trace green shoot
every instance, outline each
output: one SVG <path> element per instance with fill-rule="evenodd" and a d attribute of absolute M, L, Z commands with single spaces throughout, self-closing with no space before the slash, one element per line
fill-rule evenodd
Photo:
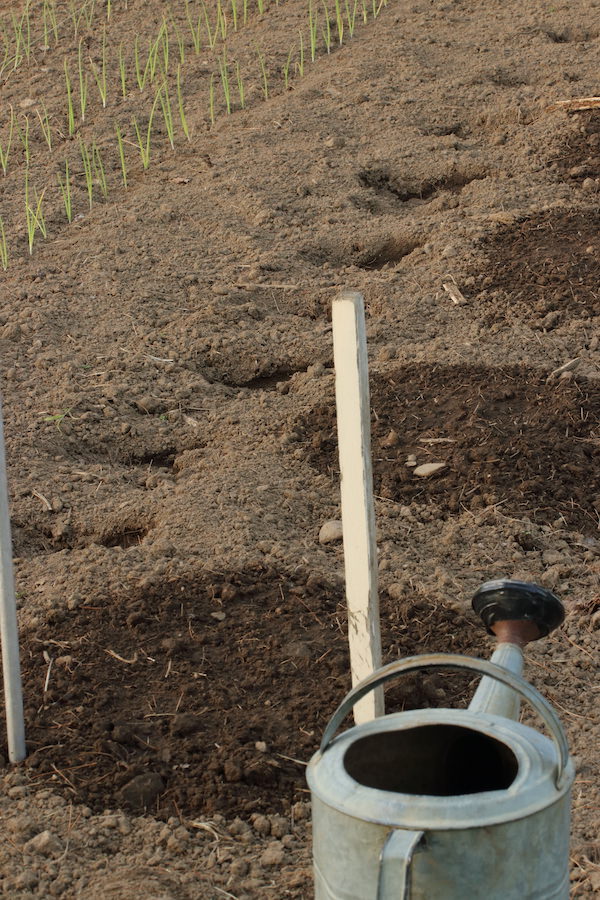
<path fill-rule="evenodd" d="M 75 133 L 75 120 L 73 102 L 72 87 L 68 67 L 67 57 L 64 57 L 64 67 L 67 98 L 67 115 L 68 135 L 71 136 Z"/>
<path fill-rule="evenodd" d="M 0 264 L 3 270 L 7 272 L 8 266 L 8 250 L 5 229 L 2 217 L 0 217 Z"/>
<path fill-rule="evenodd" d="M 84 4 L 81 11 L 88 29 L 91 28 L 94 16 L 95 0 L 89 0 L 89 2 Z"/>
<path fill-rule="evenodd" d="M 283 71 L 284 89 L 287 91 L 289 88 L 289 75 L 292 57 L 294 51 L 294 47 L 291 47 L 286 60 L 286 63 L 284 64 Z"/>
<path fill-rule="evenodd" d="M 65 175 L 64 182 L 59 172 L 57 178 L 67 220 L 71 224 L 73 216 L 72 211 L 72 200 L 70 179 L 69 166 L 68 160 L 65 160 Z"/>
<path fill-rule="evenodd" d="M 174 20 L 172 23 L 178 50 L 180 64 L 183 65 L 185 61 L 185 45 L 182 33 Z"/>
<path fill-rule="evenodd" d="M 176 84 L 178 107 L 182 129 L 188 141 L 191 140 L 184 108 L 181 84 L 181 67 L 178 65 L 176 76 Z"/>
<path fill-rule="evenodd" d="M 48 113 L 45 104 L 42 103 L 43 115 L 37 107 L 36 111 L 40 124 L 41 129 L 45 140 L 49 150 L 52 150 L 52 136 Z"/>
<path fill-rule="evenodd" d="M 259 15 L 263 15 L 264 11 L 264 0 L 257 0 L 257 7 L 259 14 Z"/>
<path fill-rule="evenodd" d="M 162 64 L 163 74 L 166 76 L 169 70 L 169 57 L 170 53 L 169 40 L 169 32 L 166 20 L 164 20 L 159 35 L 159 39 L 162 44 Z"/>
<path fill-rule="evenodd" d="M 238 11 L 237 0 L 231 0 L 232 19 L 234 32 L 237 32 L 238 28 Z"/>
<path fill-rule="evenodd" d="M 175 150 L 174 139 L 174 129 L 172 111 L 166 78 L 163 85 L 159 88 L 157 96 L 160 95 L 160 103 L 164 121 L 171 149 Z"/>
<path fill-rule="evenodd" d="M 199 14 L 195 25 L 191 17 L 189 0 L 186 0 L 185 7 L 186 13 L 186 17 L 191 35 L 192 42 L 195 54 L 199 56 L 201 49 L 201 34 L 202 28 L 201 17 Z M 180 51 L 180 57 L 181 55 L 181 49 Z"/>
<path fill-rule="evenodd" d="M 207 8 L 204 0 L 202 0 L 202 4 L 209 46 L 213 51 L 218 37 L 219 23 L 218 19 L 215 25 L 214 31 L 212 31 Z"/>
<path fill-rule="evenodd" d="M 225 41 L 227 36 L 227 20 L 220 0 L 218 0 L 217 13 L 217 18 L 216 29 L 220 31 L 222 40 Z"/>
<path fill-rule="evenodd" d="M 239 61 L 236 61 L 236 79 L 237 85 L 240 104 L 240 108 L 243 109 L 245 108 L 245 91 L 241 73 Z"/>
<path fill-rule="evenodd" d="M 44 0 L 42 14 L 43 22 L 44 44 L 45 47 L 49 47 L 50 43 L 50 33 L 53 33 L 55 46 L 58 44 L 58 27 L 54 5 L 48 0 Z"/>
<path fill-rule="evenodd" d="M 133 123 L 134 129 L 136 133 L 137 145 L 139 149 L 144 171 L 148 169 L 150 161 L 151 149 L 151 132 L 154 116 L 161 94 L 161 90 L 159 90 L 156 95 L 149 118 L 145 139 L 143 139 L 136 119 L 134 118 Z"/>
<path fill-rule="evenodd" d="M 88 82 L 88 75 L 84 71 L 84 67 L 82 53 L 82 47 L 83 39 L 81 39 L 78 46 L 78 71 L 80 95 L 81 122 L 85 122 L 85 114 L 87 106 Z"/>
<path fill-rule="evenodd" d="M 215 124 L 215 89 L 214 84 L 215 76 L 213 72 L 210 77 L 209 90 L 209 112 L 211 124 Z"/>
<path fill-rule="evenodd" d="M 107 98 L 107 66 L 106 43 L 106 29 L 104 25 L 103 31 L 101 64 L 99 71 L 98 69 L 91 60 L 93 74 L 101 99 L 103 108 L 106 108 Z"/>
<path fill-rule="evenodd" d="M 334 0 L 335 10 L 335 17 L 336 25 L 338 36 L 338 40 L 340 47 L 343 43 L 344 23 L 340 0 Z"/>
<path fill-rule="evenodd" d="M 300 77 L 304 77 L 304 43 L 302 31 L 299 31 L 299 59 L 295 65 L 297 73 Z"/>
<path fill-rule="evenodd" d="M 217 63 L 218 61 L 219 72 L 223 89 L 227 114 L 231 114 L 231 101 L 229 75 L 226 54 L 226 50 L 224 50 L 222 58 L 218 58 Z"/>
<path fill-rule="evenodd" d="M 79 9 L 77 7 L 74 0 L 70 0 L 68 5 L 73 27 L 73 33 L 75 38 L 78 36 L 79 28 L 85 12 L 85 6 Z"/>
<path fill-rule="evenodd" d="M 125 99 L 127 95 L 126 70 L 123 46 L 122 42 L 119 46 L 118 54 L 119 76 L 120 74 L 121 91 L 122 97 Z"/>
<path fill-rule="evenodd" d="M 4 176 L 6 176 L 9 156 L 11 147 L 14 129 L 15 119 L 14 109 L 11 104 L 10 109 L 10 115 L 8 139 L 5 147 L 0 143 L 0 163 Z"/>
<path fill-rule="evenodd" d="M 262 88 L 265 101 L 269 99 L 268 78 L 264 55 L 259 51 L 257 49 L 260 70 L 261 74 Z"/>
<path fill-rule="evenodd" d="M 311 2 L 309 6 L 308 14 L 309 18 L 310 57 L 312 62 L 315 62 L 317 44 L 318 22 L 317 13 Z"/>
<path fill-rule="evenodd" d="M 323 30 L 323 36 L 325 43 L 326 48 L 328 55 L 330 52 L 332 43 L 331 30 L 331 23 L 328 9 L 325 0 L 323 0 L 323 6 L 325 14 L 325 26 Z"/>
<path fill-rule="evenodd" d="M 128 187 L 127 174 L 126 161 L 124 147 L 124 142 L 118 123 L 116 126 L 116 132 L 121 168 L 123 184 L 126 191 Z"/>
<path fill-rule="evenodd" d="M 354 0 L 352 11 L 351 12 L 348 0 L 344 0 L 348 30 L 351 39 L 353 37 L 355 28 L 356 18 L 358 7 L 358 0 Z"/>
<path fill-rule="evenodd" d="M 362 4 L 361 8 L 362 10 L 362 14 L 363 24 L 366 24 L 368 21 L 368 17 L 369 13 L 368 11 L 367 0 L 361 0 Z"/>
<path fill-rule="evenodd" d="M 91 157 L 88 149 L 80 135 L 79 140 L 80 152 L 83 165 L 87 192 L 88 196 L 89 208 L 91 209 L 93 205 L 93 183 L 94 183 L 92 158 Z"/>
<path fill-rule="evenodd" d="M 106 5 L 106 19 L 108 23 L 110 21 L 111 13 L 111 0 L 107 0 Z"/>
<path fill-rule="evenodd" d="M 45 190 L 38 196 L 34 188 L 33 193 L 33 205 L 31 201 L 31 195 L 29 183 L 29 170 L 26 168 L 25 177 L 25 209 L 29 254 L 32 254 L 36 231 L 39 230 L 43 237 L 46 238 L 47 232 L 42 206 Z"/>
<path fill-rule="evenodd" d="M 104 165 L 103 164 L 100 150 L 95 140 L 92 142 L 92 162 L 94 173 L 102 195 L 106 201 L 108 194 L 107 182 Z"/>
<path fill-rule="evenodd" d="M 248 0 L 243 0 L 243 24 L 246 25 L 248 20 Z"/>

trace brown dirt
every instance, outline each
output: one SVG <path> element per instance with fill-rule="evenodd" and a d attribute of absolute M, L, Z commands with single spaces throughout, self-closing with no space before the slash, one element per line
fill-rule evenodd
<path fill-rule="evenodd" d="M 17 121 L 0 196 L 9 263 L 0 285 L 0 356 L 27 720 L 28 760 L 3 772 L 0 807 L 8 838 L 0 849 L 0 892 L 7 897 L 279 898 L 311 896 L 309 799 L 302 771 L 330 714 L 348 686 L 341 545 L 317 540 L 322 522 L 339 517 L 330 314 L 332 297 L 344 286 L 364 293 L 367 309 L 384 659 L 439 648 L 486 655 L 489 642 L 469 611 L 469 597 L 482 581 L 501 576 L 538 581 L 559 593 L 569 613 L 563 629 L 530 649 L 528 676 L 554 703 L 565 723 L 579 772 L 573 795 L 572 896 L 598 896 L 598 688 L 600 325 L 599 274 L 600 113 L 548 111 L 557 100 L 597 95 L 598 11 L 593 0 L 566 3 L 391 0 L 327 54 L 322 32 L 311 63 L 305 0 L 248 6 L 247 23 L 229 21 L 226 44 L 234 105 L 228 116 L 219 73 L 224 41 L 194 51 L 184 7 L 147 0 L 100 4 L 75 20 L 59 1 L 56 38 L 37 1 L 31 4 L 32 53 L 1 71 L 0 147 L 7 148 L 12 107 Z M 156 85 L 136 86 L 135 38 L 144 63 L 166 12 L 171 36 L 167 77 L 176 128 L 172 150 L 159 102 L 151 128 L 151 160 L 145 172 L 135 143 L 134 118 L 145 135 Z M 389 693 L 390 709 L 466 700 L 471 685 L 441 676 L 413 680 Z M 37 231 L 30 256 L 24 213 L 26 166 L 34 205 L 41 196 L 47 236 Z M 102 154 L 108 196 L 97 165 L 89 205 L 79 139 Z M 191 140 L 186 140 L 176 107 L 177 31 L 183 37 L 182 90 Z M 56 180 L 69 162 L 74 221 L 68 223 Z M 74 87 L 75 135 L 68 136 L 64 58 Z M 82 122 L 77 68 L 79 47 L 88 77 L 88 104 Z M 105 30 L 108 57 L 106 109 L 97 89 Z M 11 52 L 19 2 L 1 8 Z M 419 479 L 411 462 L 445 462 L 437 476 Z M 122 183 L 115 125 L 124 135 L 129 185 Z M 119 81 L 118 44 L 126 57 L 126 97 Z M 467 301 L 456 305 L 442 286 L 452 281 Z M 240 109 L 236 62 L 245 84 L 245 109 Z M 258 50 L 264 57 L 269 97 L 265 99 Z M 52 141 L 49 149 L 41 126 L 47 111 Z M 299 29 L 304 33 L 304 75 L 300 72 Z M 565 375 L 550 373 L 576 359 Z"/>

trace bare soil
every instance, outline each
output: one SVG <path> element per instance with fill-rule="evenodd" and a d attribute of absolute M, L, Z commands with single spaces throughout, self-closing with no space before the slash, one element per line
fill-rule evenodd
<path fill-rule="evenodd" d="M 321 31 L 312 63 L 304 0 L 248 8 L 247 21 L 226 33 L 233 102 L 228 116 L 219 71 L 223 42 L 194 51 L 183 5 L 117 0 L 74 23 L 65 4 L 57 4 L 58 37 L 43 34 L 42 3 L 32 3 L 33 53 L 0 76 L 0 147 L 7 147 L 11 106 L 17 121 L 0 199 L 9 259 L 0 286 L 0 364 L 22 650 L 28 757 L 19 767 L 5 765 L 1 787 L 0 893 L 8 898 L 311 898 L 310 801 L 303 773 L 328 718 L 349 687 L 342 547 L 318 542 L 322 523 L 340 517 L 330 308 L 344 287 L 363 292 L 367 309 L 382 631 L 385 660 L 436 649 L 488 656 L 491 644 L 470 610 L 470 598 L 481 582 L 502 576 L 537 581 L 558 593 L 568 610 L 564 627 L 529 649 L 527 676 L 552 701 L 564 722 L 577 766 L 572 823 L 572 897 L 600 894 L 598 654 L 600 619 L 600 200 L 600 110 L 572 113 L 550 108 L 559 100 L 598 95 L 599 4 L 456 0 L 390 0 L 327 51 Z M 134 39 L 144 60 L 166 13 L 172 36 L 167 76 L 175 123 L 174 150 L 158 104 L 148 169 L 143 168 L 132 121 L 146 134 L 155 88 L 135 84 Z M 467 702 L 472 682 L 442 674 L 411 678 L 388 693 L 389 710 Z M 26 167 L 32 192 L 42 195 L 47 237 L 37 231 L 30 256 L 23 208 Z M 108 195 L 96 170 L 89 204 L 79 140 L 103 155 Z M 181 81 L 190 139 L 186 140 L 176 109 L 177 28 L 185 45 Z M 64 58 L 74 81 L 75 135 L 68 136 Z M 57 182 L 69 160 L 73 216 L 68 223 Z M 89 80 L 86 119 L 82 122 L 77 64 L 80 45 Z M 109 64 L 106 108 L 96 89 L 105 32 Z M 124 136 L 129 182 L 123 186 L 114 125 Z M 10 36 L 21 5 L 9 1 L 0 10 Z M 126 97 L 119 80 L 118 44 L 126 52 Z M 427 479 L 414 470 L 428 461 L 444 464 Z M 246 84 L 243 110 L 235 81 L 236 61 Z M 299 54 L 299 29 L 304 31 L 304 73 Z M 47 112 L 52 148 L 40 127 Z"/>

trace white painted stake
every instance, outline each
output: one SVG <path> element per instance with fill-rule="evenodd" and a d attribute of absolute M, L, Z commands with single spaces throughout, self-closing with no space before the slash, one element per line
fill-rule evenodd
<path fill-rule="evenodd" d="M 0 398 L 0 630 L 9 760 L 13 763 L 21 762 L 26 755 L 22 690 L 19 651 L 19 645 L 13 572 L 11 531 L 9 509 L 3 424 L 2 407 Z"/>
<path fill-rule="evenodd" d="M 353 686 L 381 666 L 381 645 L 377 577 L 377 565 L 372 477 L 370 429 L 370 404 L 364 304 L 362 294 L 345 290 L 333 301 L 332 314 L 338 439 L 341 479 L 341 499 L 347 604 L 348 608 L 350 661 Z M 353 707 L 356 725 L 369 721 L 384 713 L 383 689 L 379 688 L 362 699 Z"/>

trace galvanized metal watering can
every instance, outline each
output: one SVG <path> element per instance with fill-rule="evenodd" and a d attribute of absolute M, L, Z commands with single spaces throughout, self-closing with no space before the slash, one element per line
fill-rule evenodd
<path fill-rule="evenodd" d="M 307 771 L 313 806 L 313 848 L 316 900 L 567 900 L 569 893 L 568 855 L 571 788 L 574 772 L 564 731 L 550 703 L 521 676 L 524 645 L 560 624 L 565 614 L 559 600 L 547 590 L 523 582 L 497 581 L 483 585 L 473 599 L 473 606 L 499 641 L 491 662 L 457 655 L 435 654 L 405 658 L 381 669 L 352 689 L 333 715 Z M 435 668 L 466 670 L 483 676 L 468 709 L 427 709 L 386 715 L 334 736 L 355 702 L 380 685 L 409 673 Z M 517 721 L 520 699 L 526 700 L 546 726 L 550 738 Z"/>

